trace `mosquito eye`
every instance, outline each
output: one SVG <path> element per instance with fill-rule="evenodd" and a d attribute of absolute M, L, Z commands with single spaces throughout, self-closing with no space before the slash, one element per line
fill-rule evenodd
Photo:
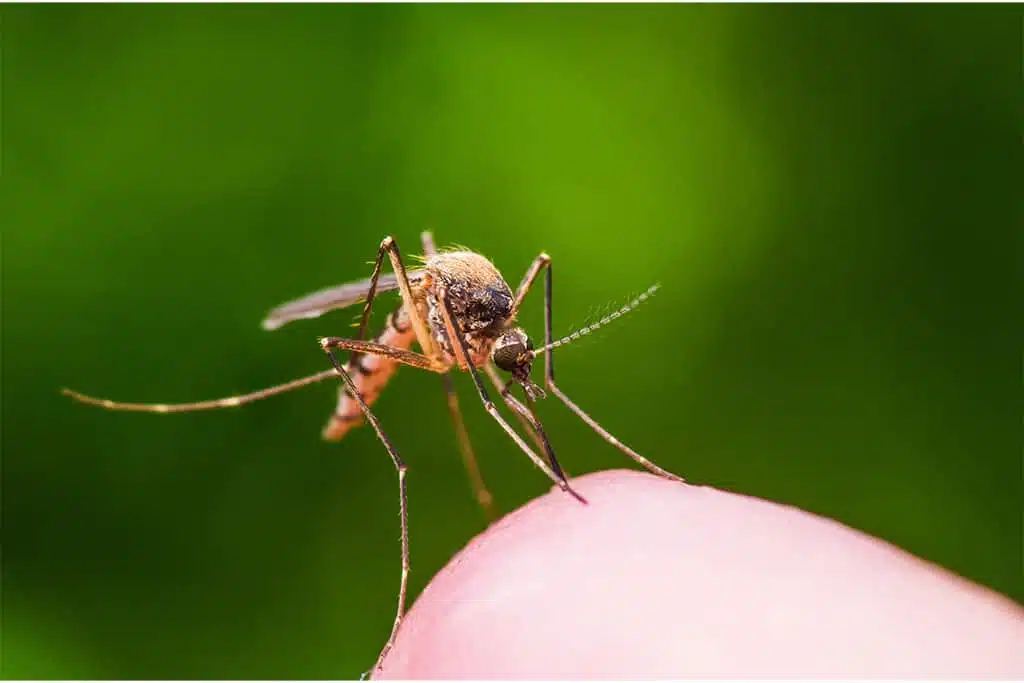
<path fill-rule="evenodd" d="M 525 352 L 525 346 L 517 340 L 509 343 L 501 345 L 496 345 L 493 354 L 493 359 L 496 365 L 501 369 L 507 372 L 513 372 L 517 367 L 520 356 Z"/>

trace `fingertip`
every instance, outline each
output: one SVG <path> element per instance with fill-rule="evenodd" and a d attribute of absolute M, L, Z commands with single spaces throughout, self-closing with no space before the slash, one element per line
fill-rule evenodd
<path fill-rule="evenodd" d="M 655 678 L 693 676 L 973 677 L 1024 673 L 1020 606 L 876 539 L 795 508 L 633 471 L 615 470 L 573 478 L 572 484 L 590 503 L 582 506 L 558 487 L 498 521 L 469 544 L 427 586 L 408 615 L 378 678 Z"/>

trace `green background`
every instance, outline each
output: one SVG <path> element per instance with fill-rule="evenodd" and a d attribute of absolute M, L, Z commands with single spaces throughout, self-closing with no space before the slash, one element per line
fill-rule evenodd
<path fill-rule="evenodd" d="M 566 334 L 657 281 L 663 290 L 625 319 L 560 351 L 560 385 L 620 438 L 691 481 L 790 503 L 861 528 L 1021 601 L 1020 351 L 1020 18 L 1013 7 L 463 6 L 3 7 L 3 664 L 6 677 L 354 677 L 369 667 L 390 626 L 398 572 L 395 474 L 370 429 L 359 429 L 337 445 L 318 440 L 336 389 L 324 384 L 237 411 L 170 416 L 112 413 L 73 404 L 56 393 L 62 385 L 123 400 L 184 401 L 250 390 L 327 367 L 315 337 L 346 333 L 355 310 L 265 333 L 258 324 L 269 307 L 321 287 L 366 276 L 380 238 L 392 233 L 407 254 L 418 253 L 421 229 L 489 255 L 513 285 L 541 249 L 555 259 L 556 334 Z M 483 526 L 463 473 L 438 377 L 403 369 L 378 402 L 378 416 L 409 463 L 414 593 Z M 479 407 L 466 376 L 456 381 L 485 475 L 506 512 L 550 487 Z M 539 408 L 566 469 L 575 473 L 631 465 L 551 398 Z M 522 322 L 540 338 L 541 297 L 529 301 Z"/>

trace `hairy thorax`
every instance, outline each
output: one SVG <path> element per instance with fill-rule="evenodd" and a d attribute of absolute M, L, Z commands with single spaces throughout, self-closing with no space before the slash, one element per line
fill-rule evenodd
<path fill-rule="evenodd" d="M 457 355 L 448 334 L 441 307 L 440 296 L 442 290 L 446 291 L 456 326 L 461 330 L 473 363 L 479 367 L 487 362 L 495 340 L 510 322 L 513 299 L 512 291 L 491 262 L 481 255 L 466 251 L 452 251 L 431 256 L 426 262 L 426 272 L 419 289 L 418 306 L 427 319 L 431 333 L 448 362 L 456 364 Z"/>

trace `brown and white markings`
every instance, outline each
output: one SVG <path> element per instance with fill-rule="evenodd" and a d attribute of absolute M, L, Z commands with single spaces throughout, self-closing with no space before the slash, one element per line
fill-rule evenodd
<path fill-rule="evenodd" d="M 442 374 L 461 452 L 476 498 L 491 520 L 495 515 L 493 500 L 483 481 L 459 409 L 450 374 L 454 368 L 469 371 L 485 409 L 520 448 L 555 484 L 580 502 L 586 502 L 569 484 L 532 405 L 546 392 L 529 378 L 534 360 L 543 353 L 545 360 L 545 387 L 606 440 L 653 473 L 682 483 L 683 479 L 662 469 L 615 438 L 565 395 L 555 382 L 553 350 L 627 313 L 649 297 L 657 285 L 594 324 L 555 341 L 552 335 L 552 272 L 550 256 L 542 252 L 533 262 L 514 293 L 490 260 L 469 250 L 438 251 L 429 232 L 422 235 L 425 256 L 423 267 L 407 271 L 394 238 L 388 237 L 381 242 L 371 278 L 319 291 L 273 309 L 262 324 L 268 331 L 298 319 L 315 318 L 326 312 L 365 301 L 357 338 L 323 337 L 318 341 L 334 367 L 310 376 L 248 394 L 186 404 L 138 404 L 98 399 L 65 389 L 64 393 L 79 401 L 109 409 L 161 413 L 196 411 L 238 406 L 333 377 L 341 377 L 338 404 L 322 433 L 326 440 L 338 440 L 364 419 L 372 425 L 398 471 L 401 530 L 401 575 L 396 616 L 391 633 L 375 664 L 376 671 L 393 645 L 404 614 L 409 566 L 409 543 L 405 464 L 381 427 L 370 407 L 400 363 Z M 520 305 L 543 270 L 545 274 L 545 344 L 536 350 L 524 330 L 514 324 Z M 373 342 L 363 339 L 376 294 L 398 289 L 403 303 L 389 314 L 384 329 Z M 540 457 L 499 412 L 480 377 L 482 367 L 503 400 L 545 457 Z M 338 349 L 352 352 L 347 363 L 342 364 L 335 354 Z M 385 257 L 389 258 L 394 273 L 380 273 Z M 523 389 L 523 402 L 511 394 L 516 384 Z M 507 382 L 497 371 L 509 373 Z M 420 352 L 411 350 L 415 341 Z"/>

